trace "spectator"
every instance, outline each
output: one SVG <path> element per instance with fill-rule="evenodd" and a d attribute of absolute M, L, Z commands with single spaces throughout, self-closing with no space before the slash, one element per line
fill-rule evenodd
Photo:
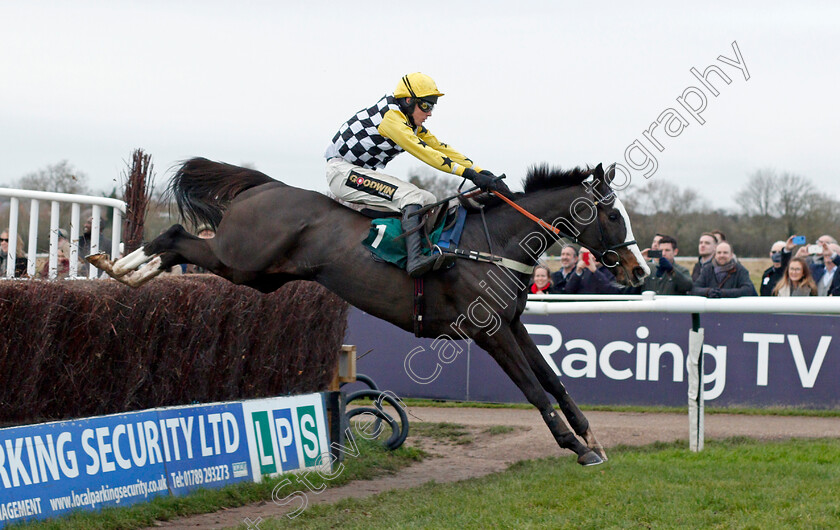
<path fill-rule="evenodd" d="M 711 262 L 714 256 L 717 243 L 715 236 L 709 232 L 705 232 L 699 237 L 698 250 L 698 261 L 694 266 L 691 277 L 695 283 L 700 277 L 703 267 Z"/>
<path fill-rule="evenodd" d="M 574 274 L 571 274 L 566 284 L 565 292 L 568 294 L 620 294 L 623 292 L 622 288 L 613 281 L 614 276 L 609 270 L 600 263 L 595 260 L 593 255 L 584 249 L 581 252 L 577 262 Z"/>
<path fill-rule="evenodd" d="M 656 251 L 660 251 L 659 244 L 660 241 L 663 236 L 662 234 L 656 233 L 654 236 L 650 247 L 641 251 L 643 257 L 646 259 L 649 266 L 652 270 L 656 266 L 657 260 L 654 258 L 649 258 L 648 254 L 651 250 Z"/>
<path fill-rule="evenodd" d="M 699 278 L 691 290 L 691 294 L 713 298 L 749 296 L 758 296 L 750 279 L 748 271 L 739 263 L 734 260 L 731 247 L 725 240 L 717 245 L 713 261 L 708 265 L 703 267 Z"/>
<path fill-rule="evenodd" d="M 714 230 L 710 232 L 712 234 L 715 239 L 717 244 L 718 244 L 723 241 L 726 241 L 726 237 L 725 235 L 722 231 L 718 230 Z"/>
<path fill-rule="evenodd" d="M 79 250 L 79 256 L 83 258 L 90 254 L 92 238 L 91 234 L 92 230 L 93 218 L 88 210 L 86 213 L 86 221 L 83 232 L 80 236 L 78 244 Z M 110 254 L 111 250 L 111 241 L 104 236 L 105 219 L 100 219 L 99 252 L 105 252 Z"/>
<path fill-rule="evenodd" d="M 818 296 L 827 296 L 831 288 L 837 267 L 840 263 L 840 248 L 837 244 L 827 243 L 824 239 L 821 243 L 823 250 L 822 254 L 810 266 L 812 275 L 818 290 L 817 292 Z"/>
<path fill-rule="evenodd" d="M 26 277 L 27 261 L 22 238 L 18 234 L 17 238 L 16 255 L 14 273 L 14 277 Z M 8 261 L 9 243 L 9 234 L 7 230 L 0 232 L 0 277 L 7 277 L 6 270 Z"/>
<path fill-rule="evenodd" d="M 556 294 L 566 294 L 566 285 L 570 275 L 574 273 L 575 267 L 578 257 L 577 249 L 571 245 L 566 245 L 562 250 L 560 254 L 560 262 L 561 268 L 552 275 L 552 286 L 549 293 Z"/>
<path fill-rule="evenodd" d="M 794 257 L 802 257 L 806 259 L 811 267 L 813 274 L 814 270 L 814 265 L 822 263 L 822 251 L 813 254 L 809 252 L 809 248 L 813 245 L 804 245 L 798 249 Z M 827 244 L 837 244 L 837 241 L 831 235 L 823 235 L 818 238 L 815 243 L 816 246 L 821 247 L 823 242 Z"/>
<path fill-rule="evenodd" d="M 659 244 L 662 238 L 664 237 L 663 234 L 656 233 L 652 241 L 650 249 L 653 250 L 659 250 Z"/>
<path fill-rule="evenodd" d="M 794 236 L 790 236 L 786 242 L 782 241 L 777 241 L 771 246 L 770 255 L 773 265 L 764 271 L 760 286 L 760 296 L 771 296 L 778 281 L 784 277 L 786 268 L 791 258 L 794 246 L 793 241 Z"/>
<path fill-rule="evenodd" d="M 534 270 L 533 277 L 533 281 L 528 289 L 531 294 L 549 294 L 549 290 L 552 285 L 550 277 L 551 273 L 550 269 L 544 265 L 537 265 Z"/>
<path fill-rule="evenodd" d="M 793 258 L 789 263 L 782 278 L 777 284 L 771 293 L 775 296 L 815 296 L 817 293 L 817 287 L 810 273 L 810 269 L 805 258 Z"/>
<path fill-rule="evenodd" d="M 6 276 L 6 270 L 8 257 L 9 241 L 8 231 L 4 230 L 0 236 L 0 276 Z"/>
<path fill-rule="evenodd" d="M 57 263 L 57 274 L 56 279 L 66 278 L 69 274 L 70 264 L 70 246 L 69 242 L 66 238 L 60 237 L 59 239 L 57 251 L 58 258 Z M 49 279 L 49 260 L 43 264 L 38 277 L 45 279 Z M 79 266 L 77 270 L 82 270 Z"/>
<path fill-rule="evenodd" d="M 664 234 L 658 242 L 659 249 L 663 255 L 656 262 L 655 272 L 646 278 L 642 287 L 642 291 L 652 291 L 662 295 L 682 295 L 688 293 L 694 285 L 688 270 L 675 262 L 675 258 L 678 253 L 677 240 Z"/>
<path fill-rule="evenodd" d="M 827 296 L 840 296 L 840 274 L 834 274 L 832 282 Z"/>

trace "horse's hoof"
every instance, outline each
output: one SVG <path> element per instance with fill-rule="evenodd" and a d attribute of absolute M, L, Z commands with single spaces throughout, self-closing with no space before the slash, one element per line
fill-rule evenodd
<path fill-rule="evenodd" d="M 112 264 L 109 258 L 109 255 L 101 251 L 100 253 L 89 255 L 85 257 L 86 261 L 95 267 L 107 273 L 112 276 L 116 277 L 113 271 Z"/>
<path fill-rule="evenodd" d="M 605 461 L 593 451 L 591 450 L 583 454 L 578 457 L 578 464 L 585 466 L 591 466 L 601 464 Z"/>
<path fill-rule="evenodd" d="M 599 444 L 592 447 L 591 448 L 605 463 L 608 459 L 608 458 L 603 447 Z"/>

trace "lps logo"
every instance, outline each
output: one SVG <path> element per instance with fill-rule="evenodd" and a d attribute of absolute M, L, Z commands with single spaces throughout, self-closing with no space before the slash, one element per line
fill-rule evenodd
<path fill-rule="evenodd" d="M 281 398 L 243 403 L 243 408 L 254 476 L 273 475 L 301 469 L 312 468 L 322 465 L 321 454 L 329 451 L 323 405 L 320 394 Z"/>

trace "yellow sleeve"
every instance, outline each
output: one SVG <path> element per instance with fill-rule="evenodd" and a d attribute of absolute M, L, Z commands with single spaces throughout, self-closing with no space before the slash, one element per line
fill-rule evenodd
<path fill-rule="evenodd" d="M 482 170 L 471 161 L 471 160 L 449 146 L 438 141 L 428 130 L 421 126 L 418 135 L 414 132 L 403 113 L 395 110 L 389 110 L 384 116 L 378 127 L 378 132 L 383 136 L 390 139 L 407 152 L 434 168 L 444 172 L 461 176 L 466 168 L 470 167 L 477 171 Z"/>

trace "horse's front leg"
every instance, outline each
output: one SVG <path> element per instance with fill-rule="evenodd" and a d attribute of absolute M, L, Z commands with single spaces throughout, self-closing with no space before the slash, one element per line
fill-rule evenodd
<path fill-rule="evenodd" d="M 588 420 L 568 393 L 559 378 L 553 371 L 533 341 L 522 323 L 517 319 L 512 325 L 512 330 L 517 342 L 544 389 L 554 396 L 573 430 L 586 441 L 587 446 L 594 451 L 606 462 L 607 458 L 603 447 L 597 440 L 591 428 Z"/>
<path fill-rule="evenodd" d="M 475 337 L 478 345 L 490 353 L 505 372 L 521 390 L 528 400 L 532 404 L 539 410 L 544 420 L 558 444 L 563 448 L 574 451 L 578 456 L 578 463 L 585 465 L 593 465 L 602 463 L 604 459 L 580 442 L 574 433 L 570 431 L 550 402 L 510 328 L 504 325 L 491 335 L 482 333 Z"/>

